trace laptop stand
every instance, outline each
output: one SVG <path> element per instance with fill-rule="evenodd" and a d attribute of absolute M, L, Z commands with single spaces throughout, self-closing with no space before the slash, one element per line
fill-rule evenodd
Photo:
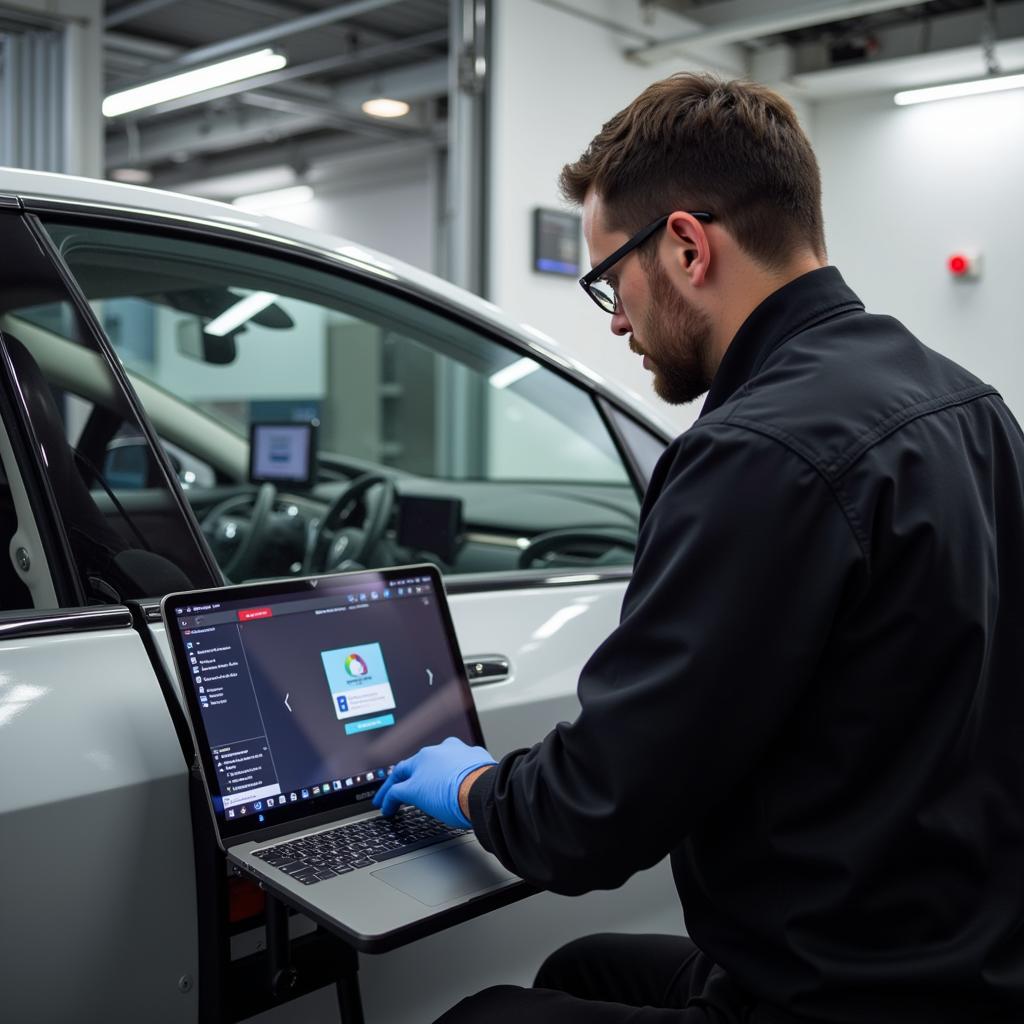
<path fill-rule="evenodd" d="M 267 983 L 272 1001 L 287 999 L 297 983 L 297 972 L 290 960 L 289 907 L 265 890 L 266 942 L 268 961 Z M 358 953 L 341 939 L 333 938 L 337 948 L 337 971 L 335 980 L 341 1024 L 365 1024 L 358 977 Z"/>

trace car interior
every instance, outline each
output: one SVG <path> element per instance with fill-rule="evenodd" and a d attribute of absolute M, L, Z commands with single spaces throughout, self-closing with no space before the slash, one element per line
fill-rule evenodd
<path fill-rule="evenodd" d="M 322 273 L 289 266 L 261 258 L 240 267 L 236 253 L 190 245 L 152 255 L 150 240 L 123 232 L 90 233 L 67 227 L 53 232 L 115 350 L 225 579 L 231 582 L 429 560 L 449 574 L 628 566 L 635 542 L 639 495 L 589 394 L 537 362 L 452 320 Z M 181 513 L 147 437 L 101 353 L 81 340 L 82 329 L 68 303 L 9 301 L 0 319 L 14 371 L 26 390 L 33 423 L 46 450 L 59 453 L 48 469 L 76 554 L 88 570 L 90 598 L 100 601 L 161 594 L 182 587 L 202 571 L 182 557 Z M 250 468 L 250 431 L 263 422 L 308 422 L 316 433 L 314 472 L 304 481 L 255 480 Z M 253 379 L 246 360 L 275 345 L 292 351 L 293 384 Z M 222 332 L 216 326 L 246 301 L 255 311 Z M 463 425 L 478 412 L 489 438 Z M 494 381 L 510 369 L 523 376 L 502 387 Z M 316 400 L 287 394 L 302 385 Z"/>

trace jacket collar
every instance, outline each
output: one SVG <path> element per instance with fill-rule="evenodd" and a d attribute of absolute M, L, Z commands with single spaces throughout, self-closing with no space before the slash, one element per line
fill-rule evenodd
<path fill-rule="evenodd" d="M 846 284 L 836 267 L 827 266 L 806 273 L 788 283 L 764 299 L 750 314 L 738 330 L 728 348 L 716 373 L 700 414 L 701 418 L 722 405 L 741 387 L 756 374 L 772 352 L 795 335 L 820 322 L 845 313 L 864 309 L 863 303 Z"/>

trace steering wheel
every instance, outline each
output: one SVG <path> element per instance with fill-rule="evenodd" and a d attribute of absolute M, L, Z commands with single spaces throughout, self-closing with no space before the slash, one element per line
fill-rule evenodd
<path fill-rule="evenodd" d="M 536 562 L 551 552 L 563 550 L 579 543 L 603 543 L 610 549 L 614 547 L 622 547 L 634 551 L 636 546 L 636 532 L 624 528 L 608 526 L 610 527 L 570 528 L 550 531 L 541 534 L 532 539 L 528 546 L 521 551 L 518 561 L 518 569 L 530 568 Z"/>
<path fill-rule="evenodd" d="M 365 559 L 382 537 L 390 520 L 396 497 L 396 487 L 390 477 L 374 472 L 368 472 L 351 481 L 331 504 L 318 524 L 312 541 L 307 548 L 305 572 L 329 571 L 350 563 L 365 564 Z M 349 523 L 360 500 L 376 487 L 381 488 L 373 500 L 364 500 L 365 515 L 360 526 Z M 325 551 L 326 535 L 332 531 L 335 536 Z"/>
<path fill-rule="evenodd" d="M 223 575 L 230 581 L 245 579 L 256 564 L 259 552 L 263 549 L 267 530 L 276 499 L 276 489 L 272 483 L 264 482 L 255 493 L 247 490 L 243 493 L 235 494 L 217 503 L 204 516 L 200 525 L 216 555 L 236 534 L 241 533 L 241 540 L 225 564 L 221 566 Z M 247 509 L 247 515 L 238 515 Z"/>

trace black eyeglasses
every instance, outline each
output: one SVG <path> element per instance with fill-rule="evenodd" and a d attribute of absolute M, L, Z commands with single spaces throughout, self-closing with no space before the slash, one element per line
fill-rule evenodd
<path fill-rule="evenodd" d="M 609 270 L 626 255 L 642 244 L 666 224 L 671 214 L 661 217 L 637 233 L 579 280 L 580 285 L 595 303 L 604 311 L 613 314 L 618 310 L 619 302 L 616 290 L 605 278 Z M 706 224 L 714 219 L 711 213 L 686 211 L 692 216 Z"/>

